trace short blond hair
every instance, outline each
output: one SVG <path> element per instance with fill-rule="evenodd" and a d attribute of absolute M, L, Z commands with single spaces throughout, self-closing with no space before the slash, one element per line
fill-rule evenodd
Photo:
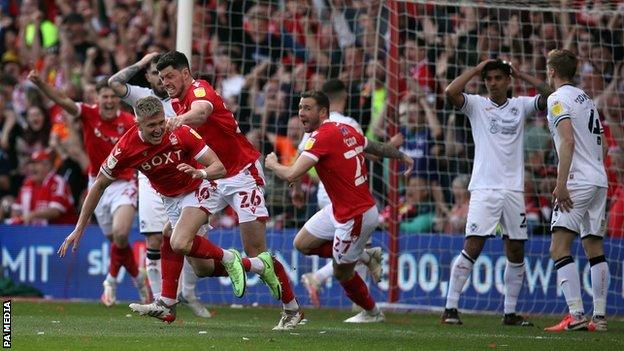
<path fill-rule="evenodd" d="M 143 98 L 138 99 L 135 106 L 135 111 L 138 118 L 147 118 L 155 116 L 160 114 L 164 114 L 164 109 L 161 101 L 157 98 L 153 96 L 148 96 Z"/>
<path fill-rule="evenodd" d="M 578 64 L 578 60 L 576 56 L 572 51 L 565 49 L 554 49 L 549 52 L 547 56 L 547 66 L 551 67 L 555 70 L 555 74 L 560 78 L 572 80 L 575 76 Z"/>

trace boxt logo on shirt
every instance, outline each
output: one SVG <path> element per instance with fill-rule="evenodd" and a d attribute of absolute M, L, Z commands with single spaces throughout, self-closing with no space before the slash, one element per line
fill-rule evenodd
<path fill-rule="evenodd" d="M 154 156 L 149 160 L 141 164 L 140 168 L 144 171 L 148 171 L 156 167 L 169 164 L 181 162 L 182 150 L 176 150 L 174 151 L 170 151 L 161 153 Z"/>

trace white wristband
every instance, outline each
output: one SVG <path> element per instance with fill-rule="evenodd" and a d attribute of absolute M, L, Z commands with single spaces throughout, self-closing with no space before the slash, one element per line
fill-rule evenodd
<path fill-rule="evenodd" d="M 208 174 L 207 173 L 204 169 L 200 169 L 201 176 L 203 179 L 207 179 L 208 178 Z"/>

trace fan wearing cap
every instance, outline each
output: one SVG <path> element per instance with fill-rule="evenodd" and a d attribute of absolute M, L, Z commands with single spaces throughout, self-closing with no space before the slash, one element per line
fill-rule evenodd
<path fill-rule="evenodd" d="M 49 150 L 35 151 L 31 156 L 28 166 L 28 175 L 21 188 L 17 200 L 13 205 L 11 223 L 18 224 L 46 225 L 51 224 L 72 224 L 76 222 L 77 216 L 69 186 L 61 176 L 55 173 L 53 162 L 54 157 Z"/>

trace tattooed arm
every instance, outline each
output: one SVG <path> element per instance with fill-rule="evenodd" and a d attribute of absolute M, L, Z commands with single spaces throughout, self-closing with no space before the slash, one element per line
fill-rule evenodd
<path fill-rule="evenodd" d="M 405 176 L 409 176 L 412 170 L 414 162 L 412 158 L 407 155 L 399 150 L 393 145 L 389 143 L 382 143 L 370 140 L 367 139 L 367 144 L 365 148 L 364 147 L 364 152 L 377 156 L 387 158 L 397 159 L 407 167 L 404 173 Z"/>
<path fill-rule="evenodd" d="M 153 57 L 157 55 L 157 53 L 149 53 L 143 57 L 140 61 L 130 66 L 123 69 L 115 74 L 110 78 L 108 82 L 111 89 L 113 89 L 116 94 L 121 97 L 125 96 L 128 93 L 127 82 L 140 71 L 145 67 L 150 64 Z"/>

